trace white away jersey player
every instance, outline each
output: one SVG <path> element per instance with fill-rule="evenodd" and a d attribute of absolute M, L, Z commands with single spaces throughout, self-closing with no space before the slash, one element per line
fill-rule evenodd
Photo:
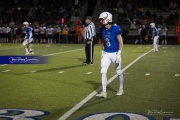
<path fill-rule="evenodd" d="M 99 31 L 102 36 L 104 45 L 104 51 L 107 52 L 111 53 L 114 52 L 118 52 L 119 48 L 119 44 L 117 38 L 118 35 L 122 33 L 122 31 L 120 27 L 121 26 L 114 25 L 110 25 L 112 26 L 108 29 L 107 30 L 103 27 L 101 27 Z"/>

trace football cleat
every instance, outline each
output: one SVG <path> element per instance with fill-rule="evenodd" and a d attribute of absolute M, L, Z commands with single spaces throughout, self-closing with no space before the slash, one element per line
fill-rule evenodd
<path fill-rule="evenodd" d="M 25 54 L 25 55 L 29 55 L 29 52 L 28 52 L 26 53 Z"/>
<path fill-rule="evenodd" d="M 93 62 L 89 62 L 91 63 L 87 63 L 84 65 L 93 65 Z"/>
<path fill-rule="evenodd" d="M 87 65 L 86 64 L 88 63 L 86 61 L 81 64 Z"/>
<path fill-rule="evenodd" d="M 32 51 L 30 51 L 29 54 L 33 55 L 35 53 Z"/>
<path fill-rule="evenodd" d="M 105 92 L 101 92 L 101 93 L 96 95 L 97 97 L 101 97 L 106 98 L 107 97 L 107 93 Z"/>
<path fill-rule="evenodd" d="M 123 89 L 120 89 L 118 90 L 116 95 L 120 96 L 124 94 L 124 93 Z"/>

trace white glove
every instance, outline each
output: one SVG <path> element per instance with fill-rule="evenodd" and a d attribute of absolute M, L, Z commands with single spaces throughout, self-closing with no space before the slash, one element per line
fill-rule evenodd
<path fill-rule="evenodd" d="M 104 51 L 102 51 L 101 58 L 103 57 Z"/>
<path fill-rule="evenodd" d="M 121 53 L 121 50 L 119 50 L 116 56 L 116 63 L 120 63 L 121 61 L 121 55 L 120 57 Z"/>

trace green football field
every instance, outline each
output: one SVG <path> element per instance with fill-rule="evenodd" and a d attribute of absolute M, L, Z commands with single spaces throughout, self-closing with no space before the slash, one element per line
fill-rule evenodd
<path fill-rule="evenodd" d="M 97 43 L 94 48 L 94 65 L 86 66 L 82 64 L 85 60 L 84 44 L 55 44 L 51 45 L 45 44 L 33 44 L 32 48 L 37 56 L 48 56 L 48 64 L 0 64 L 0 120 L 179 120 L 180 118 L 180 45 L 165 45 L 159 46 L 159 51 L 155 53 L 150 51 L 153 49 L 153 45 L 124 45 L 122 53 L 122 67 L 124 78 L 124 94 L 121 96 L 116 96 L 116 92 L 118 89 L 118 83 L 113 66 L 111 64 L 107 74 L 109 83 L 107 87 L 107 98 L 97 98 L 95 95 L 101 87 L 100 61 L 101 53 L 101 46 Z M 19 44 L 0 44 L 0 56 L 21 56 L 25 54 L 24 48 Z"/>

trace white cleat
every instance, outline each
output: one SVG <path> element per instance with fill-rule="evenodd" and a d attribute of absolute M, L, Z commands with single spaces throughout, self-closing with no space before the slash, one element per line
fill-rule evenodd
<path fill-rule="evenodd" d="M 107 97 L 107 93 L 105 92 L 101 92 L 101 93 L 96 95 L 97 97 L 101 97 L 106 98 Z"/>
<path fill-rule="evenodd" d="M 35 53 L 33 52 L 28 53 L 32 55 Z"/>
<path fill-rule="evenodd" d="M 124 93 L 123 89 L 119 89 L 121 90 L 118 90 L 116 95 L 119 96 L 123 95 Z"/>
<path fill-rule="evenodd" d="M 25 53 L 25 55 L 29 55 L 31 53 L 27 52 L 29 53 Z"/>

